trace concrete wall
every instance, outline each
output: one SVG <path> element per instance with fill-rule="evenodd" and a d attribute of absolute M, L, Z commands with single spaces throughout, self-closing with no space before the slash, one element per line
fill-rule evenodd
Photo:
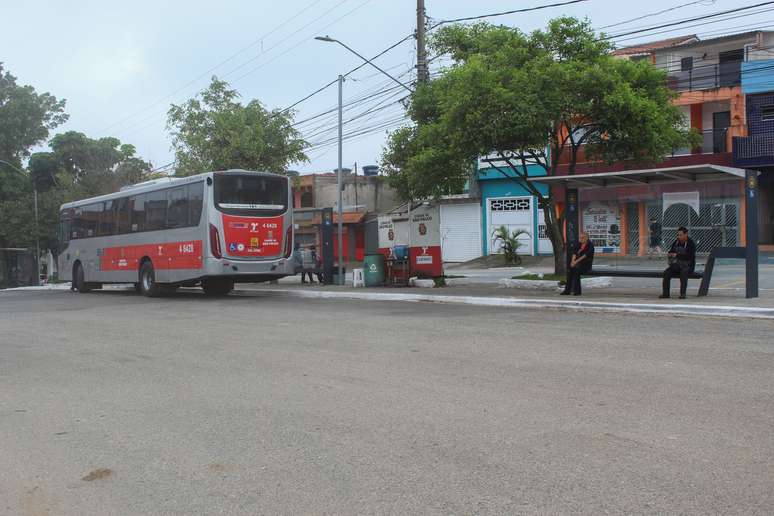
<path fill-rule="evenodd" d="M 357 211 L 378 212 L 386 212 L 399 204 L 394 190 L 388 186 L 383 178 L 377 176 L 371 177 L 356 176 L 352 174 L 345 174 L 342 179 L 344 186 L 342 193 L 344 211 L 355 211 L 354 206 L 361 206 Z M 335 207 L 337 202 L 337 181 L 335 176 L 319 176 L 315 176 L 315 207 L 319 208 L 328 207 Z"/>

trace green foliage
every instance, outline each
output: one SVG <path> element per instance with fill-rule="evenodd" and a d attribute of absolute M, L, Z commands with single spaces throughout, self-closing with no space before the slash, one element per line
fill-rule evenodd
<path fill-rule="evenodd" d="M 505 259 L 506 265 L 520 265 L 521 259 L 518 253 L 518 249 L 523 246 L 519 239 L 522 235 L 529 235 L 530 233 L 521 229 L 510 231 L 507 226 L 503 225 L 494 230 L 493 238 L 493 243 L 500 242 L 502 251 Z"/>
<path fill-rule="evenodd" d="M 53 152 L 34 153 L 30 156 L 27 173 L 23 174 L 0 164 L 0 219 L 3 223 L 0 227 L 0 246 L 30 247 L 34 244 L 36 236 L 40 239 L 41 249 L 56 249 L 59 207 L 65 202 L 113 192 L 123 186 L 152 178 L 151 165 L 136 156 L 134 146 L 123 144 L 116 138 L 91 139 L 78 132 L 67 132 L 56 136 L 49 142 Z M 33 184 L 38 188 L 39 224 L 35 229 L 33 194 Z"/>
<path fill-rule="evenodd" d="M 308 160 L 303 150 L 308 146 L 292 126 L 292 112 L 268 111 L 255 99 L 244 105 L 238 102 L 238 93 L 225 82 L 213 77 L 210 86 L 197 97 L 189 100 L 181 105 L 172 105 L 168 112 L 167 127 L 170 131 L 175 152 L 177 175 L 186 176 L 210 170 L 223 170 L 233 168 L 285 173 L 291 163 Z"/>
<path fill-rule="evenodd" d="M 7 72 L 0 61 L 0 159 L 8 161 L 18 166 L 29 154 L 30 149 L 34 146 L 43 142 L 47 139 L 51 130 L 65 122 L 69 117 L 64 112 L 65 101 L 57 99 L 48 93 L 38 94 L 33 87 L 28 85 L 22 86 L 16 83 L 16 77 Z"/>
<path fill-rule="evenodd" d="M 143 181 L 150 178 L 152 166 L 135 155 L 135 146 L 121 143 L 117 138 L 109 137 L 93 139 L 79 132 L 70 131 L 55 136 L 50 143 L 53 156 L 58 165 L 58 182 L 63 186 L 76 190 L 79 197 L 88 197 L 115 192 L 123 186 Z"/>
<path fill-rule="evenodd" d="M 598 37 L 587 20 L 564 17 L 550 21 L 546 29 L 525 34 L 515 28 L 485 24 L 452 25 L 439 29 L 430 41 L 434 52 L 451 56 L 453 63 L 437 78 L 419 86 L 412 96 L 409 112 L 413 125 L 391 133 L 381 163 L 391 183 L 405 200 L 430 197 L 458 189 L 479 156 L 493 154 L 509 164 L 523 185 L 539 198 L 546 220 L 547 234 L 553 244 L 557 273 L 564 268 L 563 220 L 556 212 L 554 201 L 525 180 L 529 164 L 537 164 L 549 175 L 556 175 L 560 162 L 566 163 L 570 174 L 575 172 L 579 150 L 583 144 L 588 157 L 607 163 L 619 161 L 659 162 L 676 149 L 695 145 L 697 136 L 685 128 L 682 114 L 671 102 L 674 94 L 667 88 L 665 74 L 648 63 L 613 58 L 611 43 Z"/>

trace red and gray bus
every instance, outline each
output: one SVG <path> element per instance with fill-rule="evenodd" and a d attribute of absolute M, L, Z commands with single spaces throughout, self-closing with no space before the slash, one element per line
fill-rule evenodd
<path fill-rule="evenodd" d="M 105 284 L 130 283 L 144 295 L 153 297 L 183 287 L 200 285 L 208 295 L 224 295 L 230 292 L 236 282 L 264 282 L 294 274 L 292 200 L 289 178 L 281 175 L 240 170 L 228 170 L 181 178 L 164 178 L 126 187 L 116 193 L 65 204 L 60 209 L 60 248 L 58 264 L 61 278 L 72 281 L 77 292 L 88 292 Z"/>

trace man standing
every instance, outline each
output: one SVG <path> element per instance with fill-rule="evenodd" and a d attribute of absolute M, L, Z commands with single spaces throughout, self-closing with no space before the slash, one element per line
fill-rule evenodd
<path fill-rule="evenodd" d="M 669 267 L 663 272 L 662 294 L 660 298 L 670 298 L 670 288 L 671 278 L 676 277 L 680 277 L 680 299 L 685 299 L 687 286 L 688 277 L 695 269 L 696 257 L 695 259 L 696 250 L 694 241 L 688 235 L 688 230 L 684 227 L 680 227 L 677 232 L 677 238 L 672 244 L 668 252 L 669 262 Z"/>

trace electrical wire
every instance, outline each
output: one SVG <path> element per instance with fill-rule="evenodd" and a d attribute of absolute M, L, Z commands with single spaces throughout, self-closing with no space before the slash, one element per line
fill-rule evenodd
<path fill-rule="evenodd" d="M 205 71 L 171 93 L 159 99 L 148 106 L 117 121 L 98 132 L 102 133 L 132 118 L 138 114 L 142 113 L 150 109 L 181 92 L 193 84 L 200 79 L 207 76 L 220 67 L 256 45 L 301 15 L 306 12 L 317 4 L 323 0 L 314 0 L 289 18 L 277 25 L 269 32 L 254 40 L 231 55 Z"/>

